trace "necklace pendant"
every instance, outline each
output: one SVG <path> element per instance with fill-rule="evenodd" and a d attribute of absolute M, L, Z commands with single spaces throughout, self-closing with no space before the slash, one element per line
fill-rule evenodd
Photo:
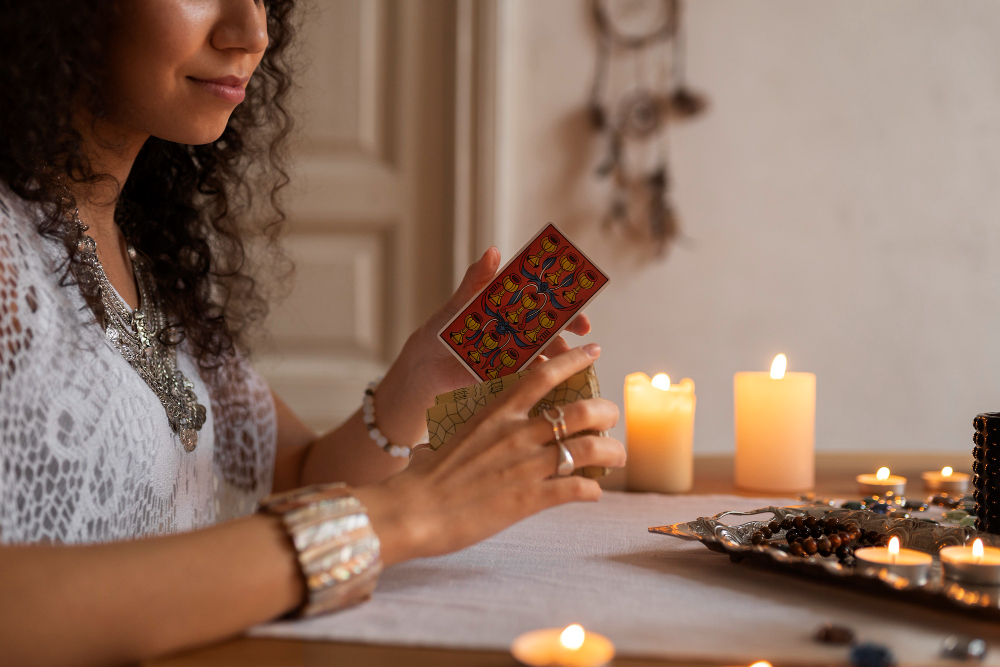
<path fill-rule="evenodd" d="M 179 431 L 179 437 L 186 452 L 193 452 L 198 443 L 198 433 L 196 430 L 189 428 L 181 428 Z"/>

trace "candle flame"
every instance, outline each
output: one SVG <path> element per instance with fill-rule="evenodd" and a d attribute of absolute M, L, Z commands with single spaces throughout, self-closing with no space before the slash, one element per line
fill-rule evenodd
<path fill-rule="evenodd" d="M 876 478 L 880 481 L 886 481 L 890 475 L 890 471 L 888 467 L 880 467 L 876 474 Z"/>
<path fill-rule="evenodd" d="M 585 632 L 581 625 L 577 624 L 572 624 L 566 628 L 561 634 L 560 639 L 561 644 L 566 648 L 572 650 L 577 650 L 583 645 L 585 638 Z"/>
<path fill-rule="evenodd" d="M 895 564 L 900 548 L 900 542 L 898 537 L 894 536 L 889 539 L 888 545 L 888 551 L 890 555 L 891 562 Z"/>
<path fill-rule="evenodd" d="M 759 661 L 754 663 L 749 667 L 772 667 L 771 663 L 767 661 Z"/>
<path fill-rule="evenodd" d="M 982 539 L 978 538 L 973 542 L 972 551 L 974 559 L 978 563 L 983 559 L 984 555 L 984 548 L 983 544 Z"/>
<path fill-rule="evenodd" d="M 771 366 L 770 375 L 771 379 L 781 379 L 784 377 L 787 366 L 787 358 L 785 354 L 778 354 L 774 359 Z"/>
<path fill-rule="evenodd" d="M 941 471 L 942 476 L 946 477 L 950 477 L 953 473 L 953 468 L 950 466 L 945 466 Z"/>
<path fill-rule="evenodd" d="M 652 386 L 658 389 L 665 391 L 669 390 L 671 384 L 669 376 L 664 373 L 657 373 L 652 379 Z"/>

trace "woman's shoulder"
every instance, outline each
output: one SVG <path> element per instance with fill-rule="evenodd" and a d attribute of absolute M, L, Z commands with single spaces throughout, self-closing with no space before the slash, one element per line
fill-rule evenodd
<path fill-rule="evenodd" d="M 51 263 L 56 249 L 53 241 L 46 242 L 39 230 L 43 216 L 42 209 L 37 203 L 26 201 L 11 190 L 7 185 L 0 181 L 0 265 L 21 265 L 25 269 L 33 268 L 47 272 L 53 270 Z"/>

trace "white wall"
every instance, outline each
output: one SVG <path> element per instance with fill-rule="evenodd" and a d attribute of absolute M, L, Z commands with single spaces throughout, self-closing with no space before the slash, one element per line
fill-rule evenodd
<path fill-rule="evenodd" d="M 624 375 L 635 370 L 693 377 L 697 387 L 696 452 L 724 452 L 732 449 L 732 372 L 766 369 L 775 353 L 786 352 L 792 370 L 810 370 L 818 375 L 817 446 L 820 450 L 908 449 L 970 451 L 973 415 L 1000 406 L 1000 2 L 989 0 L 828 0 L 804 3 L 799 0 L 694 0 L 687 3 L 689 81 L 712 98 L 708 116 L 672 130 L 672 167 L 687 241 L 662 262 L 642 264 L 638 251 L 599 232 L 607 192 L 592 174 L 601 149 L 582 114 L 596 57 L 588 0 L 517 0 L 512 7 L 510 217 L 515 248 L 548 220 L 564 227 L 612 278 L 611 286 L 588 309 L 604 352 L 598 368 L 605 395 L 620 402 Z"/>

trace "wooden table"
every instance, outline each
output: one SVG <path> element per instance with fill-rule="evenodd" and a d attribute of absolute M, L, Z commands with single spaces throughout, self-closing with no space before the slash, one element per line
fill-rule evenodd
<path fill-rule="evenodd" d="M 361 666 L 368 667 L 501 667 L 512 667 L 518 664 L 505 652 L 390 647 L 332 642 L 312 642 L 292 640 L 237 638 L 208 647 L 145 663 L 150 667 L 310 667 L 324 665 L 343 667 Z M 861 472 L 873 472 L 882 466 L 888 466 L 894 473 L 908 478 L 911 491 L 922 492 L 920 473 L 950 465 L 958 471 L 969 472 L 970 454 L 963 452 L 916 454 L 894 453 L 817 454 L 816 495 L 823 497 L 852 497 L 857 495 L 854 477 Z M 733 456 L 697 456 L 695 466 L 695 482 L 692 494 L 739 493 L 743 495 L 756 495 L 737 491 L 733 485 Z M 682 662 L 633 659 L 615 658 L 614 667 L 709 665 L 717 663 Z M 624 476 L 617 472 L 608 478 L 605 487 L 614 489 L 623 487 Z"/>

